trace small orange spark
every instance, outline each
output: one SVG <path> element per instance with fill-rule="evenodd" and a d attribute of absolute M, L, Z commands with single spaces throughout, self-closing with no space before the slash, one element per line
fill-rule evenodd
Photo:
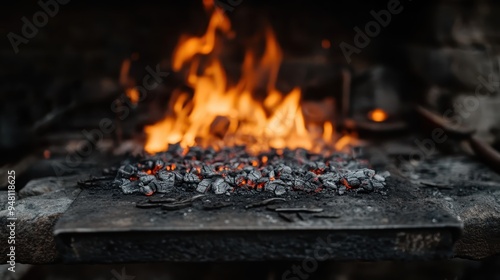
<path fill-rule="evenodd" d="M 388 116 L 386 112 L 383 110 L 378 108 L 373 110 L 368 113 L 368 118 L 373 121 L 376 122 L 382 122 L 386 120 L 387 120 Z"/>

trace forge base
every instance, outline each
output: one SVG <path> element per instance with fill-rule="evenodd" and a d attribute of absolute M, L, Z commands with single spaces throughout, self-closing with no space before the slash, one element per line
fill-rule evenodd
<path fill-rule="evenodd" d="M 203 209 L 201 200 L 194 203 L 192 207 L 173 211 L 135 208 L 135 203 L 146 200 L 143 195 L 123 195 L 120 190 L 107 187 L 99 187 L 84 190 L 57 223 L 55 229 L 56 240 L 64 261 L 71 262 L 134 262 L 179 261 L 300 260 L 307 258 L 342 260 L 421 259 L 449 258 L 453 256 L 453 245 L 461 230 L 462 224 L 438 203 L 429 200 L 413 185 L 395 176 L 387 180 L 387 194 L 375 193 L 365 194 L 350 192 L 342 196 L 331 193 L 319 193 L 315 194 L 295 193 L 284 197 L 287 201 L 279 205 L 283 207 L 311 207 L 323 209 L 322 215 L 327 217 L 318 217 L 311 213 L 293 217 L 292 221 L 280 217 L 278 213 L 262 208 L 245 209 L 244 205 L 275 196 L 270 194 L 262 193 L 247 195 L 209 195 L 204 200 L 220 200 L 233 202 L 233 206 L 209 211 Z"/>

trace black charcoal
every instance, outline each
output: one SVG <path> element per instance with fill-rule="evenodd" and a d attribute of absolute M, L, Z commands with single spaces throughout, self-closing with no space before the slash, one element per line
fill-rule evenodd
<path fill-rule="evenodd" d="M 202 193 L 206 193 L 209 189 L 212 182 L 212 180 L 210 179 L 203 179 L 198 185 L 196 189 L 196 191 Z"/>
<path fill-rule="evenodd" d="M 126 184 L 130 182 L 130 180 L 128 179 L 122 178 L 118 178 L 116 179 L 112 182 L 112 186 L 115 187 L 121 187 L 121 186 Z"/>
<path fill-rule="evenodd" d="M 391 175 L 387 172 L 377 173 L 373 170 L 367 168 L 367 161 L 355 158 L 347 154 L 339 153 L 326 156 L 309 152 L 303 149 L 290 150 L 286 149 L 280 151 L 274 150 L 255 156 L 248 154 L 243 147 L 224 147 L 216 152 L 212 149 L 206 149 L 198 147 L 192 147 L 186 150 L 177 145 L 170 145 L 168 151 L 154 156 L 149 156 L 136 163 L 125 162 L 117 171 L 113 186 L 121 188 L 124 193 L 142 192 L 147 195 L 155 193 L 170 193 L 177 188 L 187 192 L 214 193 L 218 195 L 226 194 L 230 195 L 236 189 L 237 193 L 246 192 L 265 191 L 277 196 L 293 191 L 312 192 L 321 192 L 336 191 L 339 195 L 349 191 L 364 192 L 381 191 L 385 186 L 385 178 Z"/>
<path fill-rule="evenodd" d="M 135 166 L 128 164 L 123 166 L 118 169 L 118 173 L 121 177 L 125 178 L 129 178 L 136 173 L 137 173 L 137 169 Z"/>
<path fill-rule="evenodd" d="M 376 189 L 382 189 L 386 186 L 381 182 L 373 181 L 372 184 L 375 190 Z"/>
<path fill-rule="evenodd" d="M 253 181 L 254 182 L 258 182 L 256 181 L 262 177 L 262 176 L 260 171 L 256 170 L 251 170 L 253 171 L 249 172 L 247 176 L 249 180 Z"/>
<path fill-rule="evenodd" d="M 147 176 L 143 176 L 139 177 L 140 182 L 144 184 L 145 185 L 149 184 L 151 181 L 156 179 L 157 178 L 153 175 L 145 175 Z"/>
<path fill-rule="evenodd" d="M 215 194 L 223 194 L 232 189 L 232 187 L 222 178 L 216 178 L 215 181 L 212 182 L 212 190 L 213 190 Z"/>
<path fill-rule="evenodd" d="M 151 185 L 145 185 L 147 186 L 142 185 L 142 183 L 139 184 L 140 188 L 139 188 L 142 193 L 149 196 L 150 195 L 152 195 L 155 191 L 152 187 Z"/>
<path fill-rule="evenodd" d="M 338 189 L 338 193 L 339 195 L 343 195 L 346 191 L 347 190 L 345 186 L 340 186 Z"/>
<path fill-rule="evenodd" d="M 363 169 L 364 172 L 366 176 L 370 177 L 370 178 L 374 176 L 375 175 L 375 171 L 370 169 L 365 169 L 367 168 Z"/>
<path fill-rule="evenodd" d="M 336 189 L 337 187 L 337 183 L 336 185 L 335 181 L 331 180 L 324 180 L 323 182 L 323 186 L 327 187 L 328 188 Z"/>
<path fill-rule="evenodd" d="M 359 179 L 354 177 L 349 177 L 348 176 L 347 181 L 350 186 L 355 188 L 359 186 L 361 183 Z"/>
<path fill-rule="evenodd" d="M 183 178 L 183 181 L 187 183 L 198 183 L 200 182 L 200 178 L 196 174 L 192 173 L 186 173 Z"/>
<path fill-rule="evenodd" d="M 141 191 L 139 189 L 139 181 L 130 181 L 120 186 L 121 189 L 124 194 L 129 194 Z"/>
<path fill-rule="evenodd" d="M 174 188 L 175 184 L 175 176 L 173 173 L 162 170 L 163 171 L 158 172 L 158 174 L 159 180 L 156 180 L 155 182 L 157 190 L 157 192 L 161 193 L 165 193 L 169 192 Z"/>
<path fill-rule="evenodd" d="M 383 176 L 376 174 L 373 178 L 378 181 L 383 182 L 385 181 L 385 178 Z"/>
<path fill-rule="evenodd" d="M 216 174 L 215 169 L 208 165 L 203 165 L 202 169 L 201 170 L 201 175 L 205 178 L 211 178 L 215 176 L 217 176 L 217 172 Z"/>
<path fill-rule="evenodd" d="M 279 196 L 285 194 L 286 192 L 286 190 L 284 186 L 282 185 L 277 185 L 274 191 L 275 194 Z"/>
<path fill-rule="evenodd" d="M 379 175 L 385 178 L 390 177 L 390 175 L 389 171 L 382 171 L 384 172 L 380 172 Z"/>

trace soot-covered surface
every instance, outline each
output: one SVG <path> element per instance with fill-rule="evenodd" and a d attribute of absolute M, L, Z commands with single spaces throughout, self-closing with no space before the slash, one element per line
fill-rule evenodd
<path fill-rule="evenodd" d="M 329 248 L 328 259 L 393 259 L 450 257 L 454 240 L 461 229 L 461 223 L 438 204 L 423 197 L 421 192 L 407 180 L 394 176 L 386 178 L 383 191 L 366 192 L 361 188 L 350 190 L 340 194 L 337 189 L 307 192 L 290 190 L 282 194 L 256 189 L 247 189 L 219 194 L 212 192 L 198 193 L 195 188 L 188 189 L 175 186 L 169 192 L 146 197 L 141 191 L 127 195 L 110 180 L 85 189 L 58 222 L 55 231 L 64 259 L 71 262 L 156 261 L 170 260 L 177 261 L 194 261 L 300 259 L 310 256 L 316 249 Z M 262 203 L 273 198 L 270 204 Z M 182 205 L 176 208 L 167 205 Z"/>

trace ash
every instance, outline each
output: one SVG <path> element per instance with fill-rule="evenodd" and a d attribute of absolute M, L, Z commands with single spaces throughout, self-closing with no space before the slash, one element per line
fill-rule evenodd
<path fill-rule="evenodd" d="M 296 191 L 311 193 L 326 192 L 336 192 L 341 195 L 347 191 L 368 192 L 379 191 L 385 188 L 385 178 L 390 175 L 387 171 L 379 174 L 368 168 L 368 162 L 362 159 L 358 159 L 344 153 L 338 153 L 327 156 L 311 153 L 303 149 L 270 150 L 269 152 L 253 155 L 247 153 L 244 147 L 237 147 L 225 148 L 219 151 L 208 148 L 193 147 L 186 150 L 177 145 L 170 145 L 167 151 L 133 161 L 122 162 L 112 186 L 119 187 L 125 194 L 140 193 L 149 196 L 155 193 L 169 193 L 181 191 L 197 193 L 212 193 L 218 195 L 229 195 L 242 192 L 270 192 L 277 196 Z"/>

